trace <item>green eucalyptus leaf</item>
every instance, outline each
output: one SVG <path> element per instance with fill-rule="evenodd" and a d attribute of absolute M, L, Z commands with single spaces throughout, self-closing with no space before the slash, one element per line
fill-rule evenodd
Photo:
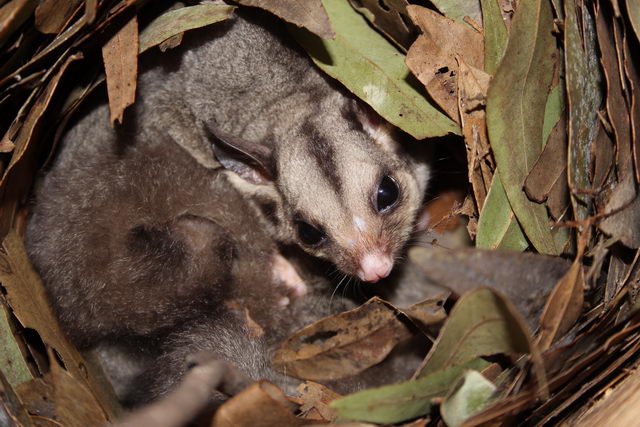
<path fill-rule="evenodd" d="M 7 380 L 13 387 L 34 378 L 31 373 L 18 344 L 15 339 L 9 323 L 8 314 L 7 310 L 4 305 L 0 304 L 0 370 L 5 376 Z"/>
<path fill-rule="evenodd" d="M 395 423 L 418 417 L 431 411 L 434 404 L 432 399 L 445 396 L 453 383 L 468 369 L 482 370 L 490 363 L 478 358 L 459 366 L 452 366 L 419 379 L 411 380 L 400 383 L 366 390 L 345 396 L 331 402 L 330 406 L 336 409 L 340 417 L 354 420 L 381 423 Z"/>
<path fill-rule="evenodd" d="M 552 33 L 553 21 L 550 4 L 545 0 L 522 0 L 513 18 L 510 37 L 503 59 L 489 88 L 487 100 L 487 121 L 490 143 L 494 153 L 500 178 L 512 208 L 527 237 L 539 253 L 558 254 L 551 231 L 548 215 L 545 206 L 530 201 L 523 190 L 524 181 L 541 152 L 542 131 L 546 102 L 554 70 L 555 40 Z"/>
<path fill-rule="evenodd" d="M 478 223 L 478 229 L 476 237 L 476 246 L 479 248 L 521 251 L 525 250 L 529 245 L 523 232 L 513 212 L 501 181 L 499 173 L 495 173 L 493 179 L 492 183 L 480 215 Z"/>
<path fill-rule="evenodd" d="M 483 16 L 485 49 L 485 71 L 490 74 L 494 75 L 503 56 L 505 51 L 508 39 L 508 32 L 501 13 L 497 0 L 481 0 Z"/>
<path fill-rule="evenodd" d="M 564 110 L 564 84 L 561 82 L 552 89 L 548 96 L 545 108 L 545 113 L 543 127 L 542 145 L 543 149 L 547 142 L 553 128 L 559 121 Z"/>
<path fill-rule="evenodd" d="M 330 18 L 336 34 L 335 40 L 322 39 L 303 29 L 290 27 L 290 31 L 309 54 L 318 67 L 342 83 L 352 92 L 368 104 L 386 120 L 418 139 L 444 135 L 448 133 L 461 133 L 458 126 L 426 100 L 424 92 L 405 64 L 405 56 L 401 53 L 381 35 L 369 26 L 366 20 L 344 0 L 324 0 L 324 6 Z"/>

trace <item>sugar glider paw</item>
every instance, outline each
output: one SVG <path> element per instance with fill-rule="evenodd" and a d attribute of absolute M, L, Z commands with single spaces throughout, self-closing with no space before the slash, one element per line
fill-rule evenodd
<path fill-rule="evenodd" d="M 307 293 L 307 286 L 304 281 L 299 275 L 291 263 L 280 254 L 276 254 L 272 261 L 272 274 L 274 279 L 282 283 L 293 292 L 294 296 L 301 297 Z M 285 301 L 287 305 L 289 301 Z"/>

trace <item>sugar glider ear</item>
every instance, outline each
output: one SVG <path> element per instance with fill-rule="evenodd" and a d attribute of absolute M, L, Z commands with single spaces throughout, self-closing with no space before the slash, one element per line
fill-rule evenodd
<path fill-rule="evenodd" d="M 269 184 L 273 182 L 275 175 L 275 168 L 272 155 L 273 147 L 265 144 L 246 141 L 233 137 L 213 128 L 209 125 L 205 125 L 205 130 L 212 144 L 213 150 L 215 155 L 218 160 L 225 168 L 234 172 L 247 181 L 254 184 Z"/>
<path fill-rule="evenodd" d="M 362 126 L 363 130 L 373 138 L 375 142 L 381 145 L 383 149 L 393 152 L 397 152 L 399 148 L 399 144 L 396 135 L 397 131 L 395 127 L 388 122 L 383 118 L 368 105 L 362 101 L 351 99 L 347 106 L 350 110 L 350 116 L 353 118 Z"/>

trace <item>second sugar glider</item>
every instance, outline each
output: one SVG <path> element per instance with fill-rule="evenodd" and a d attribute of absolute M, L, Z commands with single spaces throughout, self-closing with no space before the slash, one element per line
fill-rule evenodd
<path fill-rule="evenodd" d="M 145 94 L 136 112 L 142 120 L 162 120 L 170 134 L 177 139 L 213 142 L 213 148 L 225 166 L 236 173 L 231 180 L 243 192 L 250 195 L 265 217 L 271 219 L 271 231 L 280 242 L 297 244 L 310 254 L 331 261 L 342 272 L 368 282 L 375 282 L 389 275 L 394 265 L 413 232 L 429 176 L 429 167 L 424 156 L 408 152 L 420 147 L 402 145 L 395 130 L 367 106 L 356 100 L 334 81 L 322 74 L 287 34 L 283 23 L 260 13 L 240 10 L 240 17 L 214 28 L 206 43 L 193 43 L 174 67 L 157 68 L 142 79 L 141 89 Z M 192 133 L 185 134 L 172 125 L 184 121 L 194 124 Z"/>

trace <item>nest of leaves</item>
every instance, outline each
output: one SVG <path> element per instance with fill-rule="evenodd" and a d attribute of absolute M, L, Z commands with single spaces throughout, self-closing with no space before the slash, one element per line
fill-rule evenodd
<path fill-rule="evenodd" d="M 211 421 L 215 425 L 298 425 L 339 420 L 416 425 L 444 422 L 448 425 L 596 423 L 616 412 L 622 426 L 633 424 L 638 381 L 634 370 L 640 349 L 640 324 L 637 310 L 640 246 L 640 199 L 636 196 L 640 175 L 640 65 L 639 61 L 640 7 L 633 0 L 433 0 L 427 5 L 405 0 L 321 0 L 302 2 L 279 0 L 238 0 L 232 6 L 214 2 L 178 4 L 150 23 L 137 18 L 146 2 L 139 0 L 0 0 L 0 168 L 0 230 L 3 240 L 0 256 L 0 419 L 22 425 L 97 425 L 123 414 L 93 357 L 79 353 L 65 338 L 47 302 L 42 284 L 29 262 L 20 237 L 25 223 L 27 201 L 38 169 L 47 162 L 69 117 L 92 91 L 106 80 L 112 121 L 121 121 L 124 109 L 135 101 L 137 56 L 148 49 L 166 49 L 179 45 L 184 32 L 226 19 L 235 7 L 258 6 L 293 24 L 290 31 L 320 69 L 336 79 L 392 123 L 423 143 L 436 136 L 458 134 L 452 143 L 466 146 L 469 191 L 442 219 L 465 217 L 467 231 L 477 248 L 457 251 L 413 248 L 409 258 L 453 294 L 402 309 L 375 298 L 354 311 L 328 318 L 308 327 L 306 333 L 348 329 L 358 317 L 370 330 L 390 332 L 376 342 L 376 350 L 365 354 L 372 335 L 344 334 L 325 339 L 314 352 L 304 351 L 300 333 L 291 337 L 276 354 L 274 364 L 307 380 L 328 367 L 328 360 L 358 358 L 358 370 L 375 363 L 408 334 L 407 321 L 420 328 L 442 321 L 437 338 L 416 375 L 405 382 L 341 397 L 312 381 L 302 385 L 298 397 L 287 397 L 272 384 L 260 381 L 228 401 Z M 176 425 L 189 419 L 190 414 L 173 415 L 175 399 L 155 407 Z M 188 381 L 212 379 L 206 369 L 192 371 L 176 393 L 188 393 Z M 353 374 L 345 361 L 330 374 L 335 376 Z M 385 103 L 371 89 L 371 81 L 386 92 Z"/>

